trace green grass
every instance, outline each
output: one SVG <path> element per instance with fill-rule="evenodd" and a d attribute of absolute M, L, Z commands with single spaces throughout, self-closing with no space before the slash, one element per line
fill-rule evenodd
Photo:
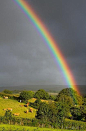
<path fill-rule="evenodd" d="M 55 101 L 52 100 L 45 100 L 41 99 L 42 102 L 51 103 Z M 31 98 L 31 99 L 27 101 L 33 103 L 38 99 L 35 98 Z"/>
<path fill-rule="evenodd" d="M 23 103 L 21 103 L 16 100 L 8 99 L 3 99 L 1 96 L 0 98 L 0 116 L 4 116 L 5 112 L 4 108 L 5 109 L 12 108 L 12 114 L 16 113 L 20 113 L 20 115 L 16 117 L 28 118 L 31 119 L 35 118 L 36 113 L 36 109 L 33 108 L 33 113 L 30 112 L 26 113 L 24 113 L 28 110 L 26 109 L 30 110 L 28 109 L 33 107 L 28 106 L 28 107 L 23 106 L 22 108 L 21 105 L 26 105 Z M 29 102 L 33 102 L 34 103 L 36 99 L 34 98 L 31 99 L 27 101 Z M 42 100 L 42 101 L 47 103 L 52 102 L 51 100 Z"/>
<path fill-rule="evenodd" d="M 11 108 L 12 108 L 12 114 L 16 113 L 20 113 L 20 115 L 16 117 L 29 118 L 30 119 L 35 118 L 36 111 L 37 110 L 33 108 L 33 113 L 29 112 L 28 113 L 28 114 L 24 112 L 28 110 L 27 109 L 29 110 L 29 108 L 32 108 L 30 106 L 26 107 L 25 106 L 21 107 L 21 105 L 26 105 L 23 103 L 21 103 L 16 100 L 6 99 L 4 99 L 0 97 L 0 116 L 4 116 L 5 113 L 4 109 Z"/>
<path fill-rule="evenodd" d="M 29 127 L 29 126 L 6 125 L 6 124 L 2 124 L 0 125 L 0 131 L 16 131 L 17 130 L 17 131 L 69 131 L 64 129 L 40 128 L 39 127 Z M 70 130 L 70 131 L 78 131 L 78 130 Z M 80 130 L 79 131 L 80 131 Z M 84 130 L 85 131 L 85 130 Z"/>
<path fill-rule="evenodd" d="M 29 102 L 34 103 L 36 99 L 37 98 L 32 98 L 27 101 Z"/>

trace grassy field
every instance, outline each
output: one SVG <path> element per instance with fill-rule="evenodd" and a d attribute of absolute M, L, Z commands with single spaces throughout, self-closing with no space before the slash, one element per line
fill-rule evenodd
<path fill-rule="evenodd" d="M 55 101 L 52 100 L 45 100 L 41 99 L 42 102 L 50 103 Z M 29 100 L 27 101 L 30 102 L 34 103 L 36 99 L 37 98 L 32 98 Z"/>
<path fill-rule="evenodd" d="M 38 128 L 39 127 L 17 126 L 17 125 L 6 125 L 6 124 L 2 124 L 0 125 L 0 131 L 69 131 L 64 129 Z M 70 130 L 70 131 L 78 131 L 78 130 Z M 85 129 L 84 131 L 86 131 Z M 80 130 L 79 130 L 80 131 Z M 83 130 L 82 131 L 83 131 Z"/>
<path fill-rule="evenodd" d="M 12 108 L 12 114 L 16 113 L 20 113 L 20 115 L 16 117 L 28 118 L 31 119 L 35 118 L 36 113 L 36 109 L 33 108 L 33 113 L 32 114 L 31 112 L 25 113 L 28 109 L 28 112 L 30 108 L 31 108 L 33 107 L 28 106 L 28 107 L 23 106 L 26 104 L 22 103 L 21 103 L 16 100 L 8 99 L 3 99 L 1 96 L 0 99 L 0 116 L 4 116 L 5 112 L 5 109 Z M 43 102 L 49 103 L 50 102 L 54 102 L 50 100 L 40 100 Z M 31 99 L 27 101 L 29 102 L 33 102 L 31 103 L 35 102 L 36 99 L 34 98 Z"/>
<path fill-rule="evenodd" d="M 22 103 L 21 103 L 15 100 L 8 99 L 4 99 L 0 97 L 0 116 L 4 116 L 5 112 L 4 108 L 5 109 L 12 108 L 12 114 L 16 113 L 20 113 L 19 117 L 33 119 L 31 118 L 35 118 L 36 111 L 37 110 L 33 108 L 33 113 L 30 112 L 26 113 L 24 113 L 28 110 L 26 109 L 30 110 L 28 109 L 31 108 L 30 106 L 26 107 L 24 105 L 26 104 Z M 22 104 L 23 106 L 21 106 Z M 30 99 L 30 101 L 31 101 L 31 100 Z M 33 100 L 32 101 L 33 103 Z"/>

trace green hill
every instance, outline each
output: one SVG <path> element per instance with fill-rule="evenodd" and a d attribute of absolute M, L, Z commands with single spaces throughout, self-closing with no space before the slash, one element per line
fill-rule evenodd
<path fill-rule="evenodd" d="M 37 110 L 33 108 L 33 113 L 29 112 L 29 109 L 33 107 L 27 106 L 29 107 L 25 107 L 25 104 L 23 103 L 21 103 L 15 100 L 9 99 L 3 99 L 1 96 L 0 99 L 0 116 L 4 116 L 6 109 L 11 108 L 12 108 L 12 114 L 16 113 L 20 113 L 20 115 L 16 117 L 28 118 L 31 119 L 35 118 L 36 111 Z M 28 110 L 28 113 L 25 112 Z"/>

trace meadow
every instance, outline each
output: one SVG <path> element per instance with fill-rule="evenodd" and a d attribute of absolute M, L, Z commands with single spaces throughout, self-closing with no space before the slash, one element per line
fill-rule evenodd
<path fill-rule="evenodd" d="M 0 127 L 0 131 L 68 131 L 68 130 L 62 129 L 58 129 L 46 128 L 32 127 L 25 126 L 11 125 L 1 124 Z M 81 131 L 79 130 L 69 130 L 71 131 Z M 86 131 L 86 130 L 80 130 L 82 131 Z"/>
<path fill-rule="evenodd" d="M 4 116 L 5 112 L 5 109 L 12 108 L 12 114 L 16 113 L 20 113 L 20 115 L 15 117 L 19 117 L 32 119 L 35 118 L 36 111 L 37 110 L 33 108 L 33 113 L 30 112 L 26 113 L 25 113 L 27 110 L 28 109 L 29 111 L 30 107 L 30 106 L 27 107 L 26 108 L 24 103 L 21 103 L 16 100 L 8 99 L 3 99 L 1 96 L 0 99 L 0 116 Z M 33 99 L 31 100 L 30 101 L 30 102 L 34 102 L 36 100 Z M 31 108 L 32 108 L 33 107 L 31 107 Z"/>
<path fill-rule="evenodd" d="M 36 109 L 33 108 L 33 113 L 29 112 L 29 109 L 33 107 L 27 106 L 29 107 L 25 107 L 25 103 L 21 103 L 16 100 L 8 99 L 3 99 L 1 96 L 0 98 L 0 116 L 4 116 L 5 112 L 5 109 L 12 108 L 12 114 L 16 113 L 20 113 L 20 115 L 15 117 L 19 117 L 32 119 L 35 118 L 36 113 Z M 36 99 L 34 98 L 32 98 L 27 101 L 33 103 L 34 103 Z M 41 100 L 43 103 L 45 101 L 47 103 L 51 102 L 51 100 Z M 28 113 L 25 112 L 28 110 Z"/>

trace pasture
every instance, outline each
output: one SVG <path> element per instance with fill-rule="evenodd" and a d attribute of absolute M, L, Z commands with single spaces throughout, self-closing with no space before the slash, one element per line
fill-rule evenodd
<path fill-rule="evenodd" d="M 0 99 L 0 116 L 4 116 L 6 109 L 10 108 L 11 110 L 12 108 L 12 114 L 19 113 L 19 116 L 16 117 L 28 118 L 31 119 L 35 118 L 36 111 L 37 110 L 33 108 L 33 112 L 34 113 L 29 112 L 30 108 L 31 108 L 33 107 L 28 106 L 28 107 L 23 106 L 26 104 L 22 103 L 21 103 L 16 100 L 8 99 L 3 99 L 1 96 Z M 28 110 L 28 113 L 25 112 Z M 32 101 L 33 101 L 33 100 L 32 99 Z"/>
<path fill-rule="evenodd" d="M 4 116 L 6 110 L 8 109 L 12 110 L 12 114 L 14 114 L 18 113 L 20 115 L 16 117 L 28 118 L 31 119 L 35 118 L 36 113 L 36 109 L 33 108 L 33 109 L 33 113 L 29 112 L 30 108 L 32 108 L 32 107 L 29 106 L 27 107 L 26 108 L 24 103 L 21 103 L 16 100 L 8 99 L 3 99 L 1 96 L 0 99 L 0 116 Z M 37 98 L 33 98 L 29 100 L 27 101 L 33 103 L 34 103 L 36 99 Z M 51 100 L 40 100 L 43 102 L 49 103 L 50 102 L 54 102 Z M 28 113 L 26 113 L 27 111 L 28 109 Z"/>
<path fill-rule="evenodd" d="M 0 125 L 0 131 L 69 131 L 64 129 L 52 129 L 52 128 L 39 128 L 40 127 L 18 126 L 18 125 L 6 125 L 6 124 L 2 124 Z M 78 131 L 78 130 L 70 130 L 70 131 Z M 82 129 L 81 131 L 83 131 Z M 86 131 L 86 130 L 83 130 Z M 80 130 L 79 130 L 80 131 Z"/>

